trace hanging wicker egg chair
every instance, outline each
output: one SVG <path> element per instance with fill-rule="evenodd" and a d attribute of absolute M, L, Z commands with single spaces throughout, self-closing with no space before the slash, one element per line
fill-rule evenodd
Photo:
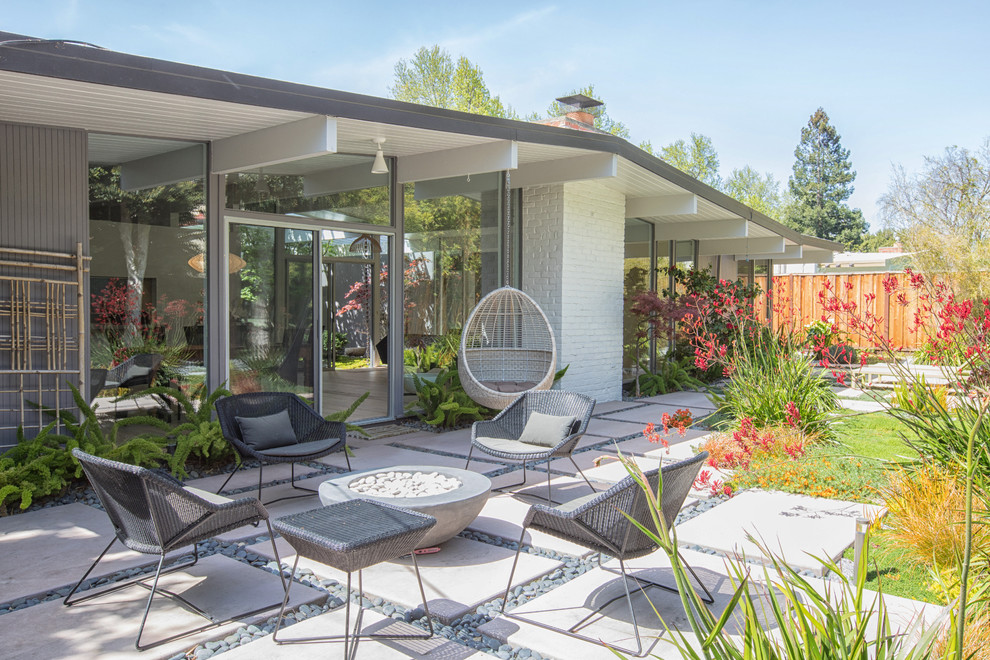
<path fill-rule="evenodd" d="M 556 347 L 553 332 L 546 315 L 532 298 L 520 290 L 507 286 L 491 292 L 481 300 L 472 312 L 462 332 L 458 366 L 461 383 L 466 393 L 476 402 L 487 407 L 500 410 L 506 407 L 522 393 L 533 390 L 548 390 L 552 386 L 556 367 Z"/>

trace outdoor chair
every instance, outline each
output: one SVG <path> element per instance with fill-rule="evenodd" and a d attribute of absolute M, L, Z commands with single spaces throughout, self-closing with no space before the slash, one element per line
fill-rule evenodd
<path fill-rule="evenodd" d="M 163 359 L 163 355 L 150 353 L 141 353 L 135 355 L 114 367 L 108 370 L 103 389 L 111 389 L 124 388 L 134 391 L 149 388 L 153 386 Z"/>
<path fill-rule="evenodd" d="M 557 353 L 553 330 L 544 312 L 530 296 L 515 288 L 505 286 L 491 292 L 482 298 L 471 313 L 463 329 L 458 357 L 458 371 L 465 393 L 476 402 L 493 409 L 502 409 L 511 404 L 519 394 L 530 391 L 549 390 L 554 382 Z"/>
<path fill-rule="evenodd" d="M 415 551 L 424 537 L 438 523 L 435 517 L 408 509 L 367 499 L 355 499 L 280 518 L 274 521 L 273 527 L 297 553 L 292 570 L 294 575 L 301 556 L 309 558 L 347 573 L 347 595 L 351 592 L 352 572 L 357 571 L 360 609 L 352 631 L 350 623 L 350 597 L 346 598 L 344 635 L 285 639 L 278 638 L 289 596 L 287 588 L 272 637 L 277 644 L 344 641 L 343 657 L 349 659 L 355 654 L 350 644 L 361 638 L 386 639 L 428 639 L 435 634 Z M 362 570 L 378 563 L 395 560 L 409 555 L 414 568 L 429 630 L 424 634 L 361 633 L 364 597 Z"/>
<path fill-rule="evenodd" d="M 100 392 L 106 388 L 106 382 L 109 370 L 101 368 L 90 368 L 90 378 L 88 383 L 89 391 L 89 397 L 87 403 L 91 405 Z"/>
<path fill-rule="evenodd" d="M 618 559 L 620 570 L 600 568 L 621 575 L 637 643 L 636 651 L 616 647 L 619 651 L 641 657 L 645 655 L 629 584 L 630 578 L 636 582 L 636 589 L 642 591 L 650 584 L 677 594 L 676 588 L 627 574 L 624 561 L 651 554 L 659 548 L 658 544 L 627 518 L 627 514 L 659 536 L 650 512 L 647 495 L 632 476 L 628 476 L 606 491 L 578 498 L 555 508 L 537 504 L 532 506 L 526 516 L 502 606 L 503 615 L 590 642 L 600 642 L 576 632 L 612 603 L 622 598 L 621 594 L 603 603 L 593 612 L 566 631 L 557 629 L 538 621 L 505 612 L 515 570 L 527 530 L 535 529 Z M 661 514 L 669 530 L 672 525 L 709 453 L 702 452 L 692 458 L 645 472 L 645 479 L 656 494 L 662 474 Z M 704 602 L 714 603 L 712 595 L 688 563 L 679 555 L 682 563 L 705 592 Z"/>
<path fill-rule="evenodd" d="M 158 563 L 135 643 L 137 650 L 143 650 L 276 607 L 277 601 L 220 622 L 180 596 L 157 588 L 162 575 L 187 568 L 198 562 L 197 544 L 208 538 L 245 525 L 265 521 L 272 544 L 276 563 L 280 564 L 267 510 L 256 498 L 230 499 L 188 487 L 166 473 L 99 458 L 73 448 L 72 454 L 78 460 L 112 523 L 115 536 L 64 599 L 63 604 L 69 606 L 140 583 L 146 588 L 146 575 L 70 600 L 117 540 L 135 552 L 158 555 Z M 143 646 L 141 640 L 155 593 L 171 598 L 184 607 L 210 620 L 208 624 Z M 163 570 L 166 554 L 185 545 L 193 545 L 193 561 L 171 566 Z M 285 579 L 280 575 L 285 590 Z"/>
<path fill-rule="evenodd" d="M 265 464 L 291 463 L 291 487 L 306 492 L 300 495 L 283 497 L 265 504 L 314 494 L 316 490 L 300 487 L 295 484 L 294 467 L 296 463 L 315 460 L 342 450 L 349 470 L 351 470 L 346 444 L 346 425 L 342 422 L 327 421 L 297 395 L 284 392 L 260 392 L 240 394 L 221 398 L 216 403 L 216 412 L 224 436 L 243 460 L 216 492 L 220 493 L 230 480 L 243 465 L 246 459 L 260 462 L 258 494 L 260 500 L 263 481 L 263 468 Z"/>
<path fill-rule="evenodd" d="M 591 489 L 596 490 L 572 458 L 572 453 L 586 430 L 595 405 L 595 400 L 581 394 L 557 390 L 546 391 L 530 391 L 518 396 L 516 400 L 491 420 L 475 422 L 472 427 L 471 445 L 465 468 L 469 465 L 475 448 L 494 457 L 509 461 L 523 462 L 523 478 L 520 482 L 503 487 L 497 490 L 507 490 L 526 484 L 527 463 L 547 460 L 547 501 L 552 504 L 549 463 L 555 458 L 568 458 Z"/>

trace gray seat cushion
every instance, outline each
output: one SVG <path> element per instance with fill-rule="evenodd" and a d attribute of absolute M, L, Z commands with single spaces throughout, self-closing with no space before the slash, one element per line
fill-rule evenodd
<path fill-rule="evenodd" d="M 273 457 L 297 457 L 315 454 L 330 450 L 341 442 L 339 438 L 333 438 L 329 439 L 319 440 L 293 444 L 264 450 L 257 450 L 260 454 Z"/>
<path fill-rule="evenodd" d="M 243 442 L 256 451 L 268 450 L 297 444 L 297 439 L 290 420 L 288 410 L 283 410 L 275 414 L 255 417 L 234 417 L 240 429 Z"/>
<path fill-rule="evenodd" d="M 487 380 L 485 381 L 480 381 L 481 385 L 495 391 L 503 393 L 518 393 L 530 390 L 538 385 L 538 382 L 532 381 L 493 381 Z"/>
<path fill-rule="evenodd" d="M 520 456 L 541 455 L 545 455 L 549 452 L 550 448 L 545 446 L 524 443 L 517 440 L 500 438 L 479 437 L 475 439 L 476 443 L 495 452 L 507 454 L 515 454 Z"/>

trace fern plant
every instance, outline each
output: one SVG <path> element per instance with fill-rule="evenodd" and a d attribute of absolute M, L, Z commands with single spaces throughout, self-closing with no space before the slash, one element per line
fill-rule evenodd
<path fill-rule="evenodd" d="M 679 359 L 667 359 L 659 362 L 656 371 L 651 373 L 646 365 L 640 362 L 640 367 L 646 372 L 639 376 L 638 382 L 641 395 L 646 396 L 653 396 L 690 389 L 700 389 L 705 386 L 700 380 L 692 376 L 691 372 L 693 360 L 690 356 L 685 356 Z"/>

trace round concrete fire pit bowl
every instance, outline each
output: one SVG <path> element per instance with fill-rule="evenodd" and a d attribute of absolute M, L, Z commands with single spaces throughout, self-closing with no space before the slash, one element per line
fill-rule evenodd
<path fill-rule="evenodd" d="M 487 501 L 492 483 L 487 477 L 472 471 L 446 467 L 426 466 L 395 466 L 348 474 L 325 481 L 319 487 L 320 499 L 324 505 L 354 499 L 368 499 L 391 504 L 434 516 L 439 522 L 424 538 L 419 547 L 434 547 L 456 535 L 469 525 L 478 515 Z M 456 486 L 445 492 L 410 497 L 391 495 L 379 495 L 353 490 L 350 485 L 367 487 L 367 477 L 376 476 L 377 483 L 387 483 L 389 472 L 400 475 L 422 473 L 430 481 L 440 481 L 436 488 Z M 444 479 L 432 479 L 428 476 L 435 473 Z"/>

